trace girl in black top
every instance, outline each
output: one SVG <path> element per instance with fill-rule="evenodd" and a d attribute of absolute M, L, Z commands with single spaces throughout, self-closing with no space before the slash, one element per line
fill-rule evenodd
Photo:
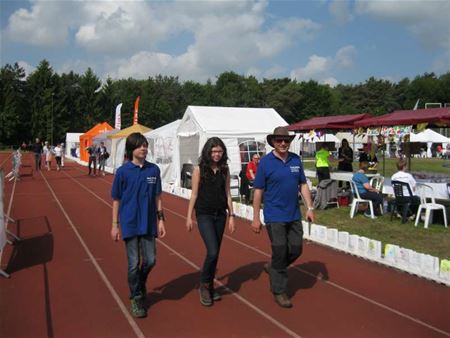
<path fill-rule="evenodd" d="M 234 216 L 232 206 L 232 201 L 230 189 L 230 180 L 229 169 L 227 163 L 228 159 L 226 147 L 221 139 L 216 137 L 209 138 L 203 147 L 199 162 L 199 166 L 194 168 L 192 176 L 192 192 L 189 204 L 186 225 L 188 232 L 193 229 L 192 212 L 195 209 L 199 231 L 206 247 L 207 252 L 202 269 L 199 292 L 201 305 L 211 306 L 214 301 L 220 300 L 220 295 L 214 289 L 214 279 L 223 235 L 227 218 L 227 208 L 228 210 L 228 226 L 231 233 L 235 232 Z"/>
<path fill-rule="evenodd" d="M 343 139 L 341 145 L 341 146 L 338 151 L 338 159 L 340 160 L 338 166 L 338 170 L 343 171 L 352 172 L 353 170 L 352 164 L 353 160 L 353 151 L 349 146 L 347 139 Z"/>

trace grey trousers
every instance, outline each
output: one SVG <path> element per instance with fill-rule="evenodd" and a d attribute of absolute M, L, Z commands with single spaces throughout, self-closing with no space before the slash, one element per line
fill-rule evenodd
<path fill-rule="evenodd" d="M 289 265 L 293 263 L 302 253 L 303 230 L 301 220 L 297 221 L 284 223 L 270 223 L 266 225 L 272 248 L 272 256 L 270 272 L 271 289 L 274 294 L 282 294 L 287 292 L 288 278 L 288 274 L 287 270 Z"/>

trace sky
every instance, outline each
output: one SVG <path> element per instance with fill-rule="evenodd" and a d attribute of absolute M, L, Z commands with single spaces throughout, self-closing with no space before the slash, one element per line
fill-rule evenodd
<path fill-rule="evenodd" d="M 0 0 L 1 38 L 1 65 L 19 63 L 29 75 L 43 59 L 48 60 L 54 71 L 60 74 L 73 71 L 82 75 L 89 66 L 103 80 L 109 77 L 116 79 L 128 78 L 143 79 L 157 75 L 177 76 L 181 81 L 214 82 L 222 72 L 232 71 L 245 76 L 253 75 L 260 80 L 286 77 L 300 81 L 314 80 L 329 85 L 362 83 L 371 77 L 397 82 L 406 77 L 412 79 L 416 76 L 432 72 L 439 75 L 450 71 L 450 0 L 355 0 L 277 1 L 259 0 L 237 1 L 140 1 Z"/>

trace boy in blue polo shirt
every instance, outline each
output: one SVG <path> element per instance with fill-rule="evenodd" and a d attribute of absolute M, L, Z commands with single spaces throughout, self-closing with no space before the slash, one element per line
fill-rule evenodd
<path fill-rule="evenodd" d="M 161 193 L 161 181 L 159 167 L 145 160 L 148 152 L 148 141 L 141 133 L 132 133 L 126 139 L 125 151 L 130 161 L 126 162 L 117 170 L 112 187 L 113 204 L 111 237 L 114 241 L 118 241 L 121 235 L 125 243 L 128 260 L 128 282 L 130 291 L 131 311 L 133 316 L 140 318 L 147 315 L 144 305 L 146 294 L 146 283 L 148 275 L 155 264 L 156 252 L 156 237 L 164 237 L 166 233 L 164 223 L 164 215 L 162 210 Z"/>
<path fill-rule="evenodd" d="M 264 270 L 269 274 L 271 289 L 277 304 L 285 308 L 289 308 L 293 306 L 287 295 L 287 287 L 288 281 L 287 268 L 302 254 L 302 243 L 303 231 L 298 200 L 299 187 L 307 208 L 306 218 L 313 222 L 315 218 L 312 206 L 311 194 L 308 187 L 301 160 L 298 155 L 287 151 L 294 136 L 289 134 L 287 127 L 277 127 L 272 134 L 267 136 L 267 142 L 275 149 L 260 160 L 259 166 L 254 183 L 254 199 L 253 203 L 254 215 L 252 229 L 255 233 L 259 234 L 261 230 L 260 211 L 262 198 L 264 194 L 264 218 L 272 248 L 272 262 L 264 265 Z"/>

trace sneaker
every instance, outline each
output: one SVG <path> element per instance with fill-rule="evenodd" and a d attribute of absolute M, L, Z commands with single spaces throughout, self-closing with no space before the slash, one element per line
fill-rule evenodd
<path fill-rule="evenodd" d="M 141 318 L 146 317 L 147 313 L 144 307 L 142 297 L 136 297 L 132 299 L 131 300 L 131 312 L 133 316 L 137 318 Z"/>
<path fill-rule="evenodd" d="M 268 274 L 270 274 L 270 263 L 266 263 L 263 265 L 263 269 L 265 273 L 266 272 Z"/>
<path fill-rule="evenodd" d="M 290 300 L 286 294 L 284 293 L 282 294 L 274 294 L 274 298 L 276 303 L 280 306 L 284 308 L 291 308 L 292 306 L 292 304 Z"/>
<path fill-rule="evenodd" d="M 211 297 L 211 293 L 209 287 L 209 285 L 204 283 L 201 283 L 199 289 L 200 299 L 200 303 L 205 306 L 210 306 L 213 304 L 213 300 Z"/>
<path fill-rule="evenodd" d="M 369 217 L 367 218 L 372 218 L 371 213 L 369 212 L 364 212 L 364 216 Z M 372 217 L 375 219 L 378 217 L 376 216 Z"/>
<path fill-rule="evenodd" d="M 215 288 L 213 288 L 215 287 L 211 288 L 211 296 L 214 302 L 215 301 L 219 301 L 223 298 L 221 296 Z"/>

